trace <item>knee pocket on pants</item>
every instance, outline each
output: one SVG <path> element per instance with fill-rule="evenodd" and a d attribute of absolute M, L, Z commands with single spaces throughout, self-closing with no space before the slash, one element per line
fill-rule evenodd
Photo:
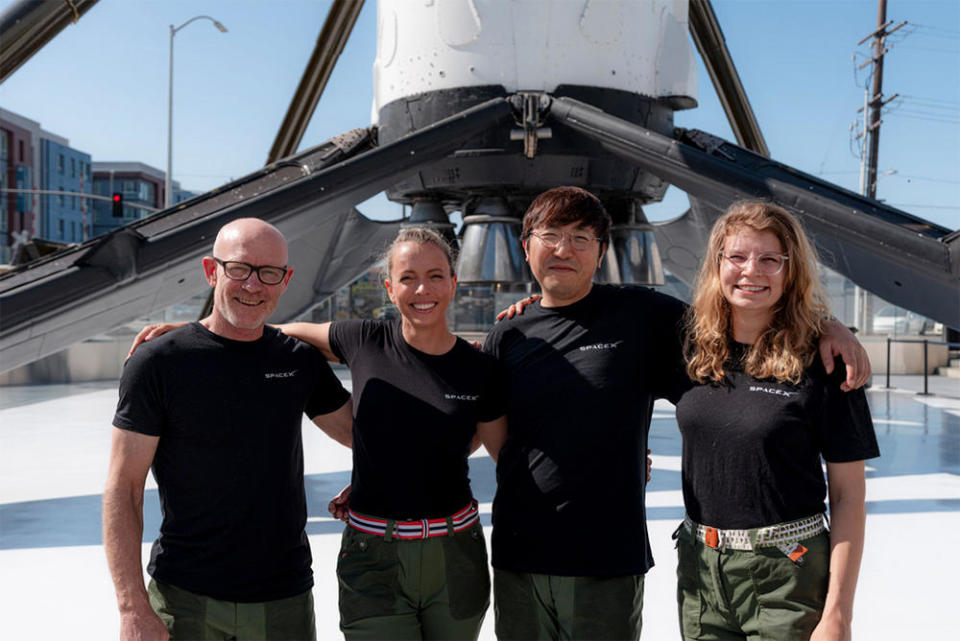
<path fill-rule="evenodd" d="M 444 553 L 447 589 L 451 616 L 455 619 L 464 619 L 474 617 L 486 611 L 489 605 L 490 585 L 486 546 L 481 525 L 477 522 L 469 530 L 444 538 Z"/>
<path fill-rule="evenodd" d="M 348 526 L 344 532 L 336 569 L 339 586 L 339 606 L 342 624 L 347 624 L 367 617 L 390 614 L 395 611 L 399 592 L 398 561 L 396 545 L 386 542 L 382 538 L 359 532 Z"/>

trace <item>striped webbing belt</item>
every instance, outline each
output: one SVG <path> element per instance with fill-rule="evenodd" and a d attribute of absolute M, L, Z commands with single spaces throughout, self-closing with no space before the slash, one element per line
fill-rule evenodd
<path fill-rule="evenodd" d="M 423 539 L 460 532 L 467 529 L 479 520 L 479 514 L 477 501 L 473 499 L 468 506 L 450 516 L 430 519 L 425 519 L 410 521 L 399 521 L 374 517 L 357 513 L 350 509 L 348 522 L 351 527 L 365 533 L 404 540 Z"/>
<path fill-rule="evenodd" d="M 693 522 L 689 517 L 685 516 L 683 525 L 697 540 L 714 549 L 726 549 L 750 551 L 762 547 L 778 547 L 782 550 L 791 549 L 799 542 L 817 535 L 826 530 L 826 516 L 822 513 L 798 520 L 754 529 L 719 529 Z"/>

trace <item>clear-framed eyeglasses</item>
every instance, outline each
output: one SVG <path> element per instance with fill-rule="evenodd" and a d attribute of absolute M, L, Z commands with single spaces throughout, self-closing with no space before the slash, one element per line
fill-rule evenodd
<path fill-rule="evenodd" d="M 530 235 L 535 236 L 539 239 L 544 246 L 550 249 L 556 249 L 565 237 L 575 250 L 582 251 L 590 248 L 595 241 L 600 241 L 601 239 L 594 236 L 581 233 L 573 234 L 552 231 L 540 232 L 530 232 Z"/>
<path fill-rule="evenodd" d="M 238 261 L 225 261 L 215 257 L 213 259 L 223 267 L 225 275 L 230 279 L 240 281 L 246 281 L 252 273 L 256 272 L 257 276 L 261 283 L 268 285 L 276 285 L 282 282 L 288 271 L 288 266 L 254 265 Z"/>
<path fill-rule="evenodd" d="M 719 257 L 726 260 L 731 267 L 737 270 L 741 270 L 745 269 L 750 261 L 754 262 L 755 269 L 762 274 L 770 276 L 779 274 L 783 269 L 790 256 L 771 252 L 766 252 L 758 254 L 747 254 L 734 251 L 730 252 L 720 251 Z"/>

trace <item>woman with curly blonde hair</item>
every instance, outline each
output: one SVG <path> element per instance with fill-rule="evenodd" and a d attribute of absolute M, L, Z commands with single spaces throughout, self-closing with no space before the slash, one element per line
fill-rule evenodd
<path fill-rule="evenodd" d="M 678 598 L 683 639 L 849 639 L 853 602 L 864 537 L 864 460 L 879 455 L 864 391 L 841 392 L 842 366 L 827 374 L 816 354 L 828 308 L 818 276 L 816 254 L 797 220 L 777 205 L 757 201 L 735 203 L 714 225 L 686 324 L 685 357 L 689 386 L 677 403 L 677 420 L 683 436 L 683 493 L 687 516 L 678 530 Z M 829 483 L 830 525 L 828 530 L 824 502 L 827 492 L 820 460 L 825 459 Z"/>
<path fill-rule="evenodd" d="M 782 269 L 782 279 L 792 284 L 769 308 L 769 323 L 765 323 L 749 351 L 744 370 L 758 378 L 773 378 L 798 383 L 803 372 L 812 362 L 816 351 L 815 339 L 822 333 L 822 322 L 829 314 L 829 307 L 817 273 L 816 254 L 798 222 L 783 209 L 766 203 L 749 201 L 735 204 L 715 225 L 711 233 L 692 305 L 689 311 L 686 350 L 688 376 L 698 382 L 723 379 L 723 365 L 729 357 L 729 337 L 732 320 L 731 305 L 722 290 L 723 267 L 734 267 L 745 262 L 746 257 L 724 254 L 724 244 L 728 236 L 743 228 L 774 234 L 784 247 L 784 254 L 761 257 L 761 266 L 771 264 Z M 760 308 L 763 319 L 767 318 L 766 304 L 761 300 L 753 306 Z M 752 312 L 739 306 L 738 317 Z"/>

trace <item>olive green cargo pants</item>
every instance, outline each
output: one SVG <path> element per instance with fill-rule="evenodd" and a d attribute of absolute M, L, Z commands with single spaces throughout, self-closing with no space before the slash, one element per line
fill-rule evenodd
<path fill-rule="evenodd" d="M 398 540 L 361 532 L 349 526 L 345 527 L 337 567 L 339 590 L 340 627 L 347 641 L 476 640 L 489 603 L 490 585 L 486 548 L 481 524 L 477 522 L 467 530 L 449 535 L 417 540 Z"/>
<path fill-rule="evenodd" d="M 508 571 L 494 569 L 494 581 L 496 632 L 498 641 L 636 641 L 641 636 L 644 575 L 631 575 L 619 577 L 571 577 Z"/>
<path fill-rule="evenodd" d="M 223 601 L 190 592 L 177 587 L 151 580 L 148 586 L 148 593 L 152 607 L 161 619 L 175 641 L 316 641 L 316 633 L 314 605 L 311 589 L 293 597 L 258 603 L 240 603 Z"/>
<path fill-rule="evenodd" d="M 808 550 L 799 563 L 793 561 L 776 547 L 767 547 L 749 551 L 711 548 L 693 538 L 689 531 L 682 526 L 676 531 L 678 556 L 678 580 L 677 593 L 681 633 L 684 640 L 729 641 L 748 639 L 752 641 L 799 641 L 808 639 L 819 621 L 825 603 L 829 569 L 829 533 L 823 532 L 801 542 Z"/>

